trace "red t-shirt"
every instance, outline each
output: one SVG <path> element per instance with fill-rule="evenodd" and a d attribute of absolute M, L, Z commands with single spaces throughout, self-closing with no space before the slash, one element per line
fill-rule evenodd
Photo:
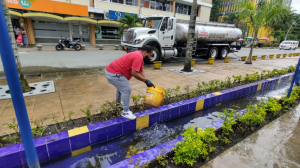
<path fill-rule="evenodd" d="M 123 75 L 129 80 L 130 80 L 132 76 L 131 73 L 131 69 L 132 69 L 138 72 L 142 72 L 143 70 L 143 62 L 144 64 L 142 53 L 140 50 L 134 52 L 128 53 L 124 55 L 118 59 L 110 63 L 106 68 L 107 71 L 114 74 L 119 74 Z"/>

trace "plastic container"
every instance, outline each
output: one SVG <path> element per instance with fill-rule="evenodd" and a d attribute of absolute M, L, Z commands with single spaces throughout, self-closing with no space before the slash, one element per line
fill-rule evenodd
<path fill-rule="evenodd" d="M 144 101 L 144 104 L 149 105 L 156 108 L 160 107 L 163 103 L 164 102 L 164 98 L 166 90 L 164 88 L 157 86 L 154 87 L 156 88 L 152 87 L 148 87 L 148 89 L 147 89 Z"/>

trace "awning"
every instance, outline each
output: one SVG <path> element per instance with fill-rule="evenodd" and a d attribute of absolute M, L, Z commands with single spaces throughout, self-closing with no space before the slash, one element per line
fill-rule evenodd
<path fill-rule="evenodd" d="M 22 17 L 22 14 L 18 12 L 10 10 L 9 9 L 9 13 L 11 16 Z"/>
<path fill-rule="evenodd" d="M 81 17 L 67 17 L 63 19 L 65 20 L 65 21 L 69 23 L 90 23 L 97 24 L 97 21 L 93 19 Z"/>
<path fill-rule="evenodd" d="M 253 40 L 255 38 L 251 37 L 247 37 L 244 39 L 252 39 Z"/>
<path fill-rule="evenodd" d="M 64 20 L 64 18 L 56 15 L 45 13 L 25 13 L 24 12 L 23 17 L 28 18 L 30 18 L 34 20 L 52 21 L 56 21 L 63 22 Z"/>
<path fill-rule="evenodd" d="M 116 27 L 120 27 L 121 25 L 121 23 L 117 21 L 105 20 L 101 20 L 97 22 L 99 24 L 97 25 L 105 26 Z"/>

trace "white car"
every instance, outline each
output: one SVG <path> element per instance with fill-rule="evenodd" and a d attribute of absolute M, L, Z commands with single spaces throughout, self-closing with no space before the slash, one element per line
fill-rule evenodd
<path fill-rule="evenodd" d="M 284 42 L 280 43 L 279 48 L 280 51 L 282 49 L 287 50 L 292 50 L 290 49 L 296 50 L 298 48 L 299 42 L 297 41 L 293 41 L 289 40 L 287 41 L 282 41 Z"/>

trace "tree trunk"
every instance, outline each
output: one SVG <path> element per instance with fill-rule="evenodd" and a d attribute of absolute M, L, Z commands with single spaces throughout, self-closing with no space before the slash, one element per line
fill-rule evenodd
<path fill-rule="evenodd" d="M 252 64 L 252 55 L 255 42 L 255 39 L 257 38 L 255 38 L 258 32 L 259 31 L 254 31 L 253 38 L 254 38 L 252 43 L 249 55 L 247 58 L 247 61 L 246 59 L 245 64 Z"/>
<path fill-rule="evenodd" d="M 193 0 L 193 5 L 191 11 L 189 26 L 188 35 L 187 43 L 186 54 L 184 67 L 183 71 L 187 72 L 191 72 L 191 62 L 193 51 L 193 46 L 195 39 L 195 27 L 196 23 L 197 9 L 197 0 Z"/>
<path fill-rule="evenodd" d="M 30 88 L 23 72 L 20 61 L 19 60 L 18 48 L 17 47 L 14 32 L 13 27 L 12 25 L 10 16 L 8 6 L 7 8 L 6 0 L 1 0 L 2 2 L 2 6 L 4 13 L 7 24 L 7 25 L 9 32 L 8 32 L 9 34 L 12 47 L 16 63 L 20 81 L 23 92 L 27 92 L 30 91 Z M 5 33 L 7 32 L 3 32 L 1 33 Z"/>

